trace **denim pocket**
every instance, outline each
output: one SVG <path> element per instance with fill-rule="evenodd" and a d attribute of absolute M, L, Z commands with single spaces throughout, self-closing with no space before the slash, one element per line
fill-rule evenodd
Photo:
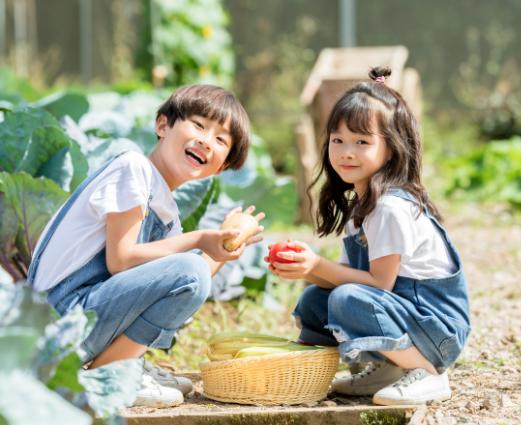
<path fill-rule="evenodd" d="M 461 323 L 455 332 L 450 331 L 439 318 L 431 316 L 420 320 L 418 320 L 418 324 L 423 330 L 429 339 L 437 349 L 446 364 L 450 364 L 454 362 L 459 355 L 463 348 L 466 337 L 469 332 L 468 326 Z"/>

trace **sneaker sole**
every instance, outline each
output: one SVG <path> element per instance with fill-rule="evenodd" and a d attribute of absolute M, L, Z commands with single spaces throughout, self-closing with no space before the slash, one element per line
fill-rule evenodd
<path fill-rule="evenodd" d="M 184 400 L 180 400 L 168 402 L 156 400 L 156 399 L 139 398 L 137 399 L 136 399 L 132 406 L 133 407 L 139 407 L 137 406 L 144 407 L 165 408 L 178 406 L 182 404 Z"/>
<path fill-rule="evenodd" d="M 390 406 L 393 405 L 419 405 L 434 401 L 443 401 L 447 400 L 451 398 L 451 392 L 447 393 L 437 394 L 430 396 L 426 396 L 421 398 L 409 399 L 395 399 L 387 398 L 375 395 L 372 400 L 373 404 Z"/>
<path fill-rule="evenodd" d="M 387 385 L 382 385 L 384 386 L 381 386 L 376 389 L 362 388 L 358 387 L 357 389 L 353 388 L 350 390 L 333 389 L 332 391 L 333 393 L 348 396 L 372 396 L 381 389 L 385 387 Z"/>

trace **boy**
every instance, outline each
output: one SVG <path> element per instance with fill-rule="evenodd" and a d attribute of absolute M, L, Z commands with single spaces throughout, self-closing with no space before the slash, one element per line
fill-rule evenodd
<path fill-rule="evenodd" d="M 209 294 L 211 277 L 225 261 L 236 259 L 242 254 L 245 244 L 232 253 L 223 249 L 223 241 L 238 234 L 236 230 L 199 230 L 183 234 L 176 204 L 170 193 L 185 182 L 214 175 L 227 168 L 238 169 L 244 164 L 249 146 L 249 122 L 246 112 L 232 94 L 221 88 L 209 85 L 192 85 L 177 90 L 158 110 L 155 125 L 158 143 L 148 158 L 135 152 L 127 152 L 113 159 L 91 175 L 79 186 L 46 227 L 36 247 L 27 278 L 37 291 L 48 291 L 48 300 L 61 315 L 79 303 L 85 310 L 94 310 L 98 318 L 96 325 L 81 347 L 81 358 L 91 369 L 114 361 L 142 356 L 148 347 L 169 348 L 177 329 L 198 310 Z M 142 387 L 134 405 L 171 406 L 183 403 L 183 394 L 191 390 L 191 382 L 185 378 L 176 378 L 145 363 Z M 198 255 L 188 251 L 200 249 L 204 254 Z M 261 240 L 256 234 L 248 243 Z M 261 213 L 256 216 L 257 222 L 265 216 Z M 251 214 L 255 207 L 245 210 Z"/>

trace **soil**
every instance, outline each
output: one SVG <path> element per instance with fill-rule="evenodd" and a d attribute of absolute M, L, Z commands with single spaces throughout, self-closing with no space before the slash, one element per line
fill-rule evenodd
<path fill-rule="evenodd" d="M 472 332 L 463 353 L 449 373 L 453 394 L 450 400 L 428 405 L 422 423 L 426 425 L 474 424 L 479 425 L 498 424 L 513 425 L 521 424 L 521 284 L 520 280 L 521 262 L 521 221 L 507 215 L 502 217 L 502 211 L 484 214 L 478 210 L 471 210 L 454 215 L 446 220 L 445 224 L 462 257 L 468 283 L 471 302 Z M 217 402 L 209 402 L 202 397 L 200 384 L 196 384 L 196 391 L 180 408 L 229 409 L 241 409 L 239 405 L 224 405 Z M 371 405 L 369 398 L 341 398 L 330 395 L 327 400 L 313 406 L 360 405 Z M 315 246 L 329 242 L 314 240 L 307 234 L 286 234 L 270 235 L 270 239 L 281 240 L 289 237 L 315 243 Z M 142 413 L 146 411 L 153 415 L 153 410 L 135 408 L 131 411 Z"/>

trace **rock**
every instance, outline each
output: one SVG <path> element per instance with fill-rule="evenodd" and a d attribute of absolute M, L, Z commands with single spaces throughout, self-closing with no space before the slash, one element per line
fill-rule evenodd
<path fill-rule="evenodd" d="M 337 403 L 335 401 L 331 400 L 325 400 L 320 403 L 320 406 L 329 407 L 333 407 L 337 406 Z"/>
<path fill-rule="evenodd" d="M 481 408 L 488 410 L 493 410 L 494 408 L 494 404 L 490 398 L 486 398 L 481 404 Z"/>
<path fill-rule="evenodd" d="M 311 402 L 303 403 L 302 406 L 307 407 L 316 407 L 318 404 L 318 402 L 314 401 L 316 402 Z"/>
<path fill-rule="evenodd" d="M 466 409 L 472 413 L 475 413 L 479 411 L 480 409 L 480 405 L 477 403 L 472 401 L 468 401 L 465 406 Z"/>
<path fill-rule="evenodd" d="M 514 404 L 510 398 L 506 395 L 502 394 L 500 398 L 500 406 L 506 408 L 514 406 Z"/>

